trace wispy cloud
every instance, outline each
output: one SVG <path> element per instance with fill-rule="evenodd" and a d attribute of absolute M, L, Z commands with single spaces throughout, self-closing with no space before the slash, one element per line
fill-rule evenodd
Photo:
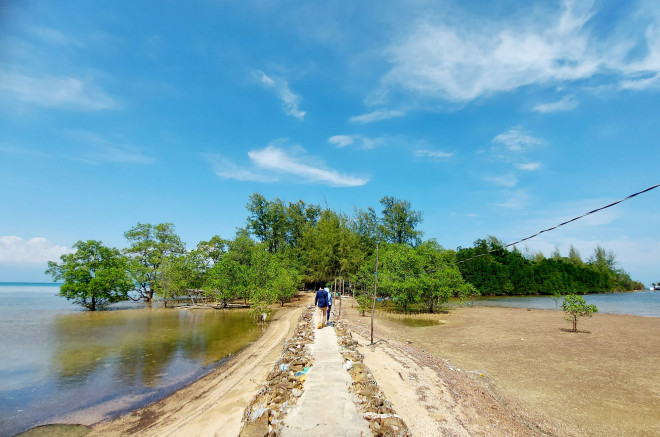
<path fill-rule="evenodd" d="M 355 141 L 355 136 L 351 135 L 337 135 L 330 137 L 328 140 L 329 143 L 341 148 L 348 146 L 354 143 Z"/>
<path fill-rule="evenodd" d="M 485 177 L 485 181 L 486 180 L 500 186 L 508 187 L 510 188 L 516 186 L 518 182 L 518 178 L 512 174 L 507 174 L 505 175 L 493 176 L 489 176 Z"/>
<path fill-rule="evenodd" d="M 382 86 L 385 90 L 396 89 L 419 96 L 442 99 L 455 102 L 466 102 L 501 92 L 506 92 L 530 85 L 546 87 L 569 84 L 581 87 L 589 79 L 630 88 L 642 88 L 660 85 L 660 21 L 657 14 L 632 14 L 623 22 L 614 22 L 619 31 L 600 34 L 592 31 L 588 24 L 598 11 L 592 7 L 593 2 L 565 0 L 557 11 L 543 10 L 544 18 L 540 19 L 536 12 L 502 21 L 468 17 L 454 25 L 442 15 L 430 15 L 401 38 L 393 42 L 386 51 L 387 60 L 392 66 L 382 79 Z M 538 111 L 567 110 L 575 101 L 561 99 L 560 103 L 539 105 Z"/>
<path fill-rule="evenodd" d="M 249 164 L 241 166 L 223 157 L 215 155 L 207 156 L 208 160 L 212 162 L 217 175 L 225 179 L 233 179 L 242 181 L 275 182 L 285 178 L 291 178 L 297 182 L 328 185 L 338 187 L 353 187 L 365 185 L 370 180 L 365 177 L 360 177 L 342 173 L 325 165 L 322 159 L 308 155 L 305 150 L 300 147 L 285 149 L 279 146 L 283 141 L 279 140 L 262 149 L 253 150 L 248 152 Z"/>
<path fill-rule="evenodd" d="M 543 143 L 540 139 L 534 137 L 530 134 L 518 128 L 513 128 L 508 131 L 497 135 L 492 141 L 493 143 L 502 145 L 508 150 L 514 152 L 524 152 Z"/>
<path fill-rule="evenodd" d="M 362 135 L 337 135 L 329 138 L 328 141 L 329 143 L 334 145 L 339 148 L 347 147 L 347 146 L 355 144 L 359 144 L 363 149 L 372 149 L 383 143 L 384 139 L 382 138 L 377 138 L 373 139 Z"/>
<path fill-rule="evenodd" d="M 533 162 L 529 163 L 520 163 L 516 165 L 517 168 L 524 171 L 533 171 L 537 170 L 541 167 L 541 163 L 537 162 Z"/>
<path fill-rule="evenodd" d="M 150 164 L 154 162 L 154 158 L 143 153 L 139 147 L 130 144 L 130 143 L 118 140 L 112 140 L 90 131 L 66 131 L 63 135 L 85 146 L 83 150 L 76 155 L 75 159 L 94 164 L 103 162 L 120 163 L 145 164 Z"/>
<path fill-rule="evenodd" d="M 509 209 L 523 209 L 528 205 L 530 201 L 530 196 L 525 190 L 519 189 L 508 194 L 507 198 L 505 201 L 493 204 L 496 206 Z"/>
<path fill-rule="evenodd" d="M 304 156 L 298 156 L 289 154 L 282 149 L 269 144 L 265 149 L 251 151 L 247 154 L 253 161 L 259 167 L 281 173 L 288 174 L 304 178 L 306 181 L 314 183 L 324 183 L 332 186 L 345 187 L 349 187 L 365 185 L 368 181 L 368 178 L 355 177 L 348 175 L 342 174 L 335 170 L 326 168 L 318 164 L 317 160 L 311 159 L 307 161 Z"/>
<path fill-rule="evenodd" d="M 404 116 L 405 112 L 401 110 L 376 110 L 369 113 L 353 116 L 349 118 L 349 122 L 357 124 L 365 124 Z"/>
<path fill-rule="evenodd" d="M 453 153 L 436 150 L 419 149 L 414 151 L 414 155 L 419 158 L 428 158 L 437 160 L 440 159 L 444 159 L 452 157 L 456 155 Z"/>
<path fill-rule="evenodd" d="M 48 261 L 58 261 L 60 256 L 67 253 L 71 253 L 72 249 L 62 246 L 56 245 L 50 242 L 45 238 L 37 237 L 26 240 L 17 236 L 0 236 L 0 263 L 7 264 L 42 264 Z"/>
<path fill-rule="evenodd" d="M 538 104 L 533 107 L 533 110 L 538 112 L 545 113 L 549 113 L 559 111 L 566 111 L 574 109 L 578 106 L 578 102 L 574 96 L 566 96 L 558 101 L 548 103 Z"/>
<path fill-rule="evenodd" d="M 250 181 L 267 183 L 276 182 L 278 178 L 265 174 L 257 168 L 251 168 L 242 167 L 230 160 L 224 157 L 218 155 L 206 154 L 204 156 L 212 165 L 216 175 L 223 179 L 232 179 L 240 181 Z"/>
<path fill-rule="evenodd" d="M 289 86 L 286 80 L 282 78 L 273 78 L 258 70 L 255 74 L 260 83 L 273 90 L 281 101 L 284 107 L 285 113 L 301 120 L 303 120 L 306 114 L 306 112 L 299 109 L 299 105 L 301 100 L 301 97 L 290 90 Z"/>
<path fill-rule="evenodd" d="M 48 27 L 40 26 L 31 26 L 28 30 L 30 34 L 37 38 L 39 40 L 48 44 L 64 47 L 81 48 L 84 46 L 81 41 L 73 37 L 66 35 L 62 31 Z"/>
<path fill-rule="evenodd" d="M 43 153 L 23 148 L 21 148 L 4 144 L 0 144 L 0 153 L 29 156 L 36 157 L 48 157 L 48 155 Z"/>
<path fill-rule="evenodd" d="M 47 108 L 53 108 L 83 111 L 92 111 L 108 109 L 115 109 L 119 107 L 119 103 L 107 94 L 98 86 L 91 81 L 73 77 L 43 76 L 39 78 L 17 73 L 0 72 L 0 99 L 11 102 L 15 101 Z"/>

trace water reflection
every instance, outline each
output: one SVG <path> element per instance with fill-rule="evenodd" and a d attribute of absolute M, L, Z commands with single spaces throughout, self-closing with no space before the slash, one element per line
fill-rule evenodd
<path fill-rule="evenodd" d="M 99 369 L 109 369 L 113 374 L 113 379 L 129 385 L 136 384 L 148 387 L 158 386 L 163 376 L 169 375 L 169 367 L 183 365 L 175 361 L 186 361 L 198 367 L 204 367 L 238 351 L 257 336 L 260 328 L 254 325 L 244 311 L 192 310 L 162 310 L 143 310 L 77 313 L 57 316 L 55 320 L 55 349 L 54 366 L 62 384 L 79 384 L 86 381 Z"/>
<path fill-rule="evenodd" d="M 2 309 L 2 299 L 12 297 L 7 293 L 0 293 L 0 334 L 3 338 L 0 363 L 0 435 L 11 435 L 39 424 L 59 420 L 70 413 L 89 408 L 97 415 L 113 414 L 131 409 L 164 396 L 206 373 L 221 361 L 253 341 L 261 333 L 261 328 L 252 322 L 247 312 L 242 310 L 187 310 L 146 308 L 96 312 L 79 311 L 72 309 L 46 305 L 40 308 L 28 305 Z"/>

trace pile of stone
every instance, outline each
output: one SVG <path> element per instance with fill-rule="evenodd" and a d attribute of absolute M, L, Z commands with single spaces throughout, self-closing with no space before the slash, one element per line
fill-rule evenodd
<path fill-rule="evenodd" d="M 303 393 L 303 386 L 307 372 L 312 364 L 312 357 L 307 345 L 314 342 L 313 307 L 309 306 L 300 316 L 295 333 L 284 345 L 282 355 L 268 375 L 265 383 L 261 386 L 256 395 L 245 410 L 243 420 L 243 427 L 239 435 L 243 437 L 253 437 L 276 436 L 280 434 L 281 420 L 289 409 Z"/>
<path fill-rule="evenodd" d="M 411 435 L 407 426 L 401 417 L 397 415 L 391 404 L 385 397 L 368 368 L 363 364 L 364 357 L 357 349 L 358 343 L 352 337 L 351 333 L 346 327 L 343 321 L 338 321 L 334 325 L 340 347 L 340 351 L 344 359 L 344 365 L 354 381 L 349 389 L 356 395 L 358 409 L 362 415 L 369 423 L 374 436 L 401 437 L 406 437 Z"/>

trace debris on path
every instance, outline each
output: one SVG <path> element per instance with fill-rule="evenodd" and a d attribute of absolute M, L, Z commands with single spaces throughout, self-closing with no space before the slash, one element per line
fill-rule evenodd
<path fill-rule="evenodd" d="M 240 433 L 240 437 L 249 437 L 278 436 L 281 425 L 281 419 L 289 408 L 296 403 L 303 392 L 303 384 L 313 360 L 308 347 L 314 340 L 313 311 L 314 307 L 310 306 L 300 316 L 295 333 L 283 346 L 282 355 L 268 375 L 265 383 L 261 386 L 256 395 L 245 410 L 242 429 Z"/>

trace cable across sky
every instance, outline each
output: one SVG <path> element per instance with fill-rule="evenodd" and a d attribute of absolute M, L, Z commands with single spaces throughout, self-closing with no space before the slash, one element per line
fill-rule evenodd
<path fill-rule="evenodd" d="M 596 209 L 551 227 L 540 231 L 527 237 L 505 245 L 504 248 L 512 246 L 533 238 L 543 233 L 551 231 L 567 224 L 578 220 L 589 215 L 608 208 L 647 192 L 657 188 L 660 184 L 656 184 L 643 190 L 630 195 L 622 199 Z M 459 264 L 483 256 L 501 249 L 499 248 L 490 250 L 489 251 L 454 263 L 453 265 Z"/>

